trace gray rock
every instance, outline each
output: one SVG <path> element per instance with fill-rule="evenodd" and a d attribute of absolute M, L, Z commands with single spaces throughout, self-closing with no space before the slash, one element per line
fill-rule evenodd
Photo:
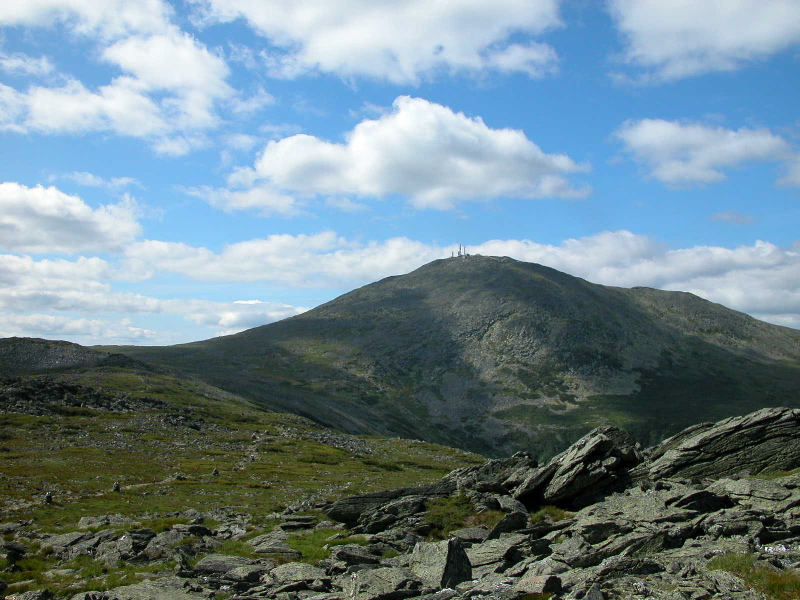
<path fill-rule="evenodd" d="M 371 513 L 380 507 L 402 498 L 412 496 L 420 497 L 424 499 L 448 496 L 456 490 L 456 482 L 444 479 L 438 483 L 409 488 L 401 488 L 347 497 L 339 500 L 324 508 L 323 512 L 333 520 L 349 524 L 356 524 L 363 515 Z"/>
<path fill-rule="evenodd" d="M 478 567 L 485 565 L 496 563 L 505 564 L 515 562 L 522 557 L 520 550 L 529 540 L 529 536 L 518 534 L 509 534 L 495 540 L 489 540 L 480 544 L 477 544 L 466 550 L 469 560 L 473 567 Z"/>
<path fill-rule="evenodd" d="M 54 594 L 45 588 L 44 590 L 31 591 L 16 595 L 13 597 L 17 600 L 51 600 L 54 598 Z"/>
<path fill-rule="evenodd" d="M 194 566 L 194 570 L 200 573 L 215 574 L 224 574 L 238 567 L 242 567 L 250 565 L 252 561 L 244 557 L 219 554 L 211 554 L 204 557 Z"/>
<path fill-rule="evenodd" d="M 208 600 L 208 594 L 194 592 L 186 586 L 184 580 L 173 577 L 167 577 L 112 589 L 105 592 L 85 592 L 73 596 L 71 600 Z"/>
<path fill-rule="evenodd" d="M 709 423 L 692 427 L 667 440 L 653 450 L 648 462 L 634 471 L 632 475 L 637 478 L 660 479 L 670 477 L 690 478 L 695 477 L 720 477 L 734 475 L 772 473 L 800 467 L 800 445 L 795 442 L 800 436 L 800 410 L 787 408 L 766 408 L 745 416 L 729 418 L 716 423 Z"/>
<path fill-rule="evenodd" d="M 514 532 L 525 528 L 528 524 L 529 514 L 527 512 L 514 512 L 506 515 L 497 523 L 495 525 L 489 534 L 487 539 L 495 539 L 500 538 L 501 534 Z"/>
<path fill-rule="evenodd" d="M 423 584 L 411 571 L 401 568 L 383 567 L 375 569 L 358 571 L 346 578 L 343 590 L 345 596 L 354 600 L 398 600 L 419 595 Z"/>
<path fill-rule="evenodd" d="M 248 565 L 236 567 L 224 573 L 223 579 L 239 582 L 245 582 L 254 583 L 259 581 L 261 577 L 271 569 L 274 565 Z"/>
<path fill-rule="evenodd" d="M 318 580 L 324 580 L 328 578 L 324 570 L 306 563 L 296 562 L 291 562 L 275 567 L 269 574 L 279 583 L 286 583 L 303 581 L 308 582 Z"/>
<path fill-rule="evenodd" d="M 173 530 L 162 532 L 158 534 L 150 540 L 144 549 L 144 553 L 151 559 L 165 558 L 171 556 L 173 549 L 179 545 L 186 539 L 187 535 L 179 531 Z"/>
<path fill-rule="evenodd" d="M 520 579 L 514 585 L 514 591 L 519 594 L 525 595 L 532 594 L 559 593 L 561 590 L 561 581 L 559 577 L 555 576 L 528 576 Z"/>
<path fill-rule="evenodd" d="M 373 553 L 366 547 L 355 544 L 342 545 L 334 546 L 331 552 L 330 560 L 343 563 L 344 565 L 349 566 L 360 564 L 376 564 L 380 561 L 380 557 Z"/>
<path fill-rule="evenodd" d="M 476 543 L 480 543 L 487 540 L 489 535 L 489 530 L 483 527 L 467 527 L 469 528 L 464 528 L 451 532 L 451 536 L 459 538 L 463 542 L 469 544 Z"/>
<path fill-rule="evenodd" d="M 448 588 L 453 587 L 472 578 L 472 565 L 460 541 L 456 538 L 443 541 L 432 543 L 422 542 L 417 544 L 412 553 L 409 569 L 427 585 L 434 588 Z"/>
<path fill-rule="evenodd" d="M 601 427 L 592 431 L 553 459 L 544 467 L 534 470 L 515 490 L 515 497 L 527 506 L 534 506 L 552 504 L 577 508 L 589 505 L 607 496 L 612 492 L 624 489 L 629 482 L 628 471 L 640 463 L 642 458 L 633 439 L 624 431 L 611 427 Z"/>

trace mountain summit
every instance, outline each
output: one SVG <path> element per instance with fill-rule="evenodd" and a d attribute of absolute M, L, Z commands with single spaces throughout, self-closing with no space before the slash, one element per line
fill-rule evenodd
<path fill-rule="evenodd" d="M 800 406 L 800 331 L 768 324 L 687 293 L 641 288 L 626 289 L 595 284 L 543 266 L 502 257 L 472 256 L 437 260 L 406 275 L 387 278 L 344 295 L 302 315 L 226 337 L 171 347 L 129 347 L 112 349 L 140 359 L 179 368 L 224 389 L 241 394 L 277 410 L 293 412 L 346 431 L 418 438 L 495 455 L 525 448 L 549 456 L 597 425 L 622 425 L 645 443 L 653 443 L 698 421 L 714 420 L 774 405 Z"/>

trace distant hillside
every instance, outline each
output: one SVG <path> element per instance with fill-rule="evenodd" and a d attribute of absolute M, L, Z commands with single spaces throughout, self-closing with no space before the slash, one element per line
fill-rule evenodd
<path fill-rule="evenodd" d="M 126 347 L 104 348 L 143 360 L 184 370 L 214 385 L 252 399 L 274 409 L 293 412 L 346 431 L 413 437 L 495 455 L 526 448 L 548 456 L 600 423 L 623 426 L 645 443 L 652 443 L 691 424 L 747 412 L 771 405 L 800 406 L 800 332 L 765 323 L 686 293 L 641 288 L 625 289 L 593 284 L 546 267 L 505 258 L 473 256 L 435 261 L 409 274 L 385 279 L 354 291 L 299 316 L 231 336 L 171 347 Z"/>
<path fill-rule="evenodd" d="M 0 338 L 0 374 L 12 375 L 60 371 L 78 368 L 86 368 L 108 366 L 115 366 L 137 368 L 152 370 L 153 368 L 125 355 L 100 351 L 65 341 L 55 341 L 33 338 Z"/>

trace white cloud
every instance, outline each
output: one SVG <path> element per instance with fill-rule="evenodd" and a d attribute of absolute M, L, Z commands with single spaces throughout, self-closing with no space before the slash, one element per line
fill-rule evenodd
<path fill-rule="evenodd" d="M 326 0 L 307 0 L 301 3 L 276 0 L 195 0 L 209 22 L 230 21 L 243 17 L 251 27 L 286 53 L 268 55 L 273 74 L 292 77 L 314 70 L 337 74 L 343 77 L 363 76 L 386 79 L 395 83 L 415 83 L 438 72 L 478 72 L 486 70 L 519 71 L 538 76 L 550 72 L 555 61 L 555 51 L 542 44 L 511 42 L 512 37 L 537 35 L 561 25 L 558 0 L 497 0 L 491 3 L 460 0 L 433 3 L 426 0 L 409 0 L 377 3 L 370 0 L 350 0 L 345 3 Z"/>
<path fill-rule="evenodd" d="M 302 197 L 325 196 L 356 196 L 360 198 L 384 198 L 397 195 L 408 199 L 417 208 L 451 209 L 460 201 L 484 199 L 500 196 L 524 198 L 555 197 L 584 197 L 590 190 L 573 186 L 566 176 L 588 170 L 587 166 L 578 164 L 564 154 L 546 154 L 520 130 L 491 129 L 479 118 L 472 118 L 435 103 L 403 96 L 395 100 L 392 111 L 372 120 L 364 120 L 348 133 L 344 144 L 332 143 L 310 135 L 300 134 L 269 142 L 252 169 L 237 169 L 228 180 L 232 186 L 248 187 L 259 181 L 262 189 L 268 186 L 283 194 L 295 194 Z"/>
<path fill-rule="evenodd" d="M 271 98 L 263 91 L 248 99 L 241 99 L 226 81 L 230 74 L 227 63 L 197 40 L 168 22 L 172 10 L 159 0 L 109 1 L 101 6 L 86 0 L 39 0 L 26 3 L 32 5 L 27 9 L 0 8 L 0 24 L 52 25 L 57 21 L 64 22 L 72 31 L 100 38 L 97 54 L 101 60 L 118 68 L 121 73 L 104 85 L 88 87 L 76 78 L 61 73 L 59 86 L 33 85 L 24 90 L 5 86 L 0 89 L 0 130 L 54 134 L 78 134 L 90 132 L 107 132 L 148 140 L 158 154 L 181 155 L 205 145 L 204 131 L 219 125 L 218 106 L 230 102 L 234 110 L 251 110 L 259 103 L 263 104 Z M 52 72 L 52 66 L 46 58 L 36 60 L 22 55 L 0 55 L 0 67 L 28 71 Z"/>
<path fill-rule="evenodd" d="M 231 107 L 234 113 L 246 115 L 252 114 L 257 112 L 268 106 L 273 105 L 276 101 L 274 96 L 265 91 L 263 88 L 260 88 L 250 96 L 242 98 L 238 97 L 232 100 Z"/>
<path fill-rule="evenodd" d="M 51 27 L 57 23 L 61 23 L 76 33 L 87 35 L 98 35 L 109 38 L 138 33 L 150 33 L 164 30 L 172 13 L 171 6 L 162 0 L 105 0 L 98 2 L 91 0 L 25 0 L 24 2 L 14 1 L 0 3 L 0 25 Z"/>
<path fill-rule="evenodd" d="M 796 160 L 797 155 L 786 140 L 766 129 L 752 129 L 743 127 L 737 130 L 694 123 L 684 123 L 655 119 L 644 119 L 625 122 L 615 135 L 624 143 L 626 150 L 632 154 L 636 160 L 646 165 L 653 177 L 665 183 L 677 185 L 711 183 L 726 179 L 724 170 L 737 167 L 750 162 L 778 162 Z"/>
<path fill-rule="evenodd" d="M 60 315 L 38 314 L 20 314 L 0 313 L 0 337 L 42 337 L 50 339 L 67 339 L 85 343 L 129 344 L 152 343 L 160 338 L 158 332 L 133 326 L 128 319 L 114 320 L 76 318 Z"/>
<path fill-rule="evenodd" d="M 263 185 L 244 190 L 233 190 L 214 188 L 203 186 L 186 189 L 186 192 L 195 197 L 203 199 L 212 206 L 228 211 L 245 210 L 255 209 L 263 216 L 292 216 L 302 213 L 301 204 L 292 196 L 280 192 L 268 186 Z"/>
<path fill-rule="evenodd" d="M 800 188 L 800 155 L 791 158 L 785 162 L 784 167 L 785 175 L 777 181 L 779 185 L 785 187 L 796 187 Z"/>
<path fill-rule="evenodd" d="M 136 85 L 146 92 L 168 91 L 174 95 L 161 101 L 161 112 L 168 117 L 172 127 L 177 130 L 210 127 L 216 125 L 217 119 L 213 109 L 215 100 L 231 96 L 233 91 L 225 81 L 230 72 L 223 59 L 209 52 L 207 48 L 186 33 L 172 30 L 168 33 L 142 37 L 129 37 L 105 49 L 103 55 L 105 59 L 117 65 L 135 78 Z"/>
<path fill-rule="evenodd" d="M 489 52 L 486 56 L 486 65 L 503 72 L 523 72 L 533 77 L 540 77 L 557 71 L 558 59 L 556 52 L 551 46 L 539 43 L 531 43 L 526 45 L 520 44 L 513 44 L 508 47 Z"/>
<path fill-rule="evenodd" d="M 49 180 L 62 179 L 68 179 L 82 186 L 91 187 L 115 189 L 119 189 L 134 185 L 141 185 L 135 178 L 127 177 L 121 177 L 105 178 L 86 172 L 74 171 L 71 173 L 60 176 L 53 176 Z"/>
<path fill-rule="evenodd" d="M 139 294 L 115 291 L 114 284 L 118 281 L 133 281 L 153 276 L 153 271 L 133 271 L 130 264 L 116 265 L 95 257 L 91 258 L 80 257 L 73 261 L 58 259 L 35 260 L 28 256 L 0 255 L 0 335 L 62 335 L 95 337 L 97 342 L 111 343 L 106 338 L 115 337 L 137 343 L 138 328 L 119 327 L 120 319 L 129 319 L 132 314 L 144 319 L 148 315 L 172 315 L 211 329 L 216 334 L 261 325 L 304 312 L 305 308 L 279 303 L 256 300 L 224 302 L 187 298 L 157 298 Z M 177 341 L 170 332 L 162 332 L 156 337 L 148 335 L 159 342 Z M 116 319 L 97 319 L 98 315 L 119 315 Z"/>
<path fill-rule="evenodd" d="M 23 252 L 46 253 L 50 252 L 71 254 L 87 251 L 100 251 L 117 250 L 123 245 L 135 239 L 142 232 L 136 217 L 136 206 L 134 201 L 127 199 L 118 204 L 101 206 L 94 209 L 77 197 L 66 194 L 53 187 L 38 186 L 31 188 L 12 182 L 0 183 L 0 247 L 7 250 Z"/>
<path fill-rule="evenodd" d="M 795 0 L 671 0 L 667 2 L 654 2 L 650 0 L 609 0 L 610 11 L 627 43 L 625 58 L 631 64 L 642 67 L 657 80 L 673 80 L 709 72 L 735 70 L 749 62 L 764 58 L 800 43 L 800 4 Z"/>
<path fill-rule="evenodd" d="M 267 324 L 305 312 L 307 309 L 279 303 L 268 302 L 257 300 L 250 300 L 246 301 L 237 301 L 227 304 L 195 301 L 191 303 L 187 303 L 189 308 L 195 311 L 186 315 L 186 318 L 200 325 L 216 328 L 221 328 L 218 335 L 228 335 L 242 330 Z"/>
<path fill-rule="evenodd" d="M 54 72 L 55 68 L 48 58 L 44 56 L 37 58 L 32 57 L 22 53 L 18 53 L 10 54 L 0 53 L 0 69 L 9 73 L 22 75 L 35 76 L 44 76 Z"/>

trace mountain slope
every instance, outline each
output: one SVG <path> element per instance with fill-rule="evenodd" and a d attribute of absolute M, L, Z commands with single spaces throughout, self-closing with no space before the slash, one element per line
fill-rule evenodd
<path fill-rule="evenodd" d="M 112 348 L 115 352 L 184 370 L 210 383 L 279 410 L 289 411 L 344 430 L 414 437 L 494 455 L 524 448 L 550 455 L 598 424 L 624 425 L 647 444 L 693 423 L 747 412 L 768 405 L 800 406 L 800 331 L 770 325 L 688 294 L 642 288 L 624 289 L 593 284 L 546 267 L 505 258 L 475 256 L 435 261 L 409 274 L 385 279 L 354 291 L 299 316 L 231 336 L 166 348 Z"/>
<path fill-rule="evenodd" d="M 356 437 L 326 429 L 295 415 L 271 412 L 247 400 L 170 370 L 153 367 L 126 357 L 112 361 L 126 366 L 102 364 L 109 356 L 71 343 L 34 339 L 0 338 L 0 522 L 34 520 L 38 526 L 56 527 L 89 515 L 118 513 L 127 517 L 168 513 L 189 508 L 204 511 L 227 507 L 261 515 L 286 506 L 301 497 L 330 498 L 356 490 L 367 491 L 430 481 L 456 467 L 480 463 L 483 458 L 454 449 L 403 440 Z M 47 491 L 53 495 L 53 504 L 41 502 Z M 24 357 L 31 360 L 31 369 L 24 369 Z M 122 492 L 114 491 L 114 481 L 121 484 Z"/>

